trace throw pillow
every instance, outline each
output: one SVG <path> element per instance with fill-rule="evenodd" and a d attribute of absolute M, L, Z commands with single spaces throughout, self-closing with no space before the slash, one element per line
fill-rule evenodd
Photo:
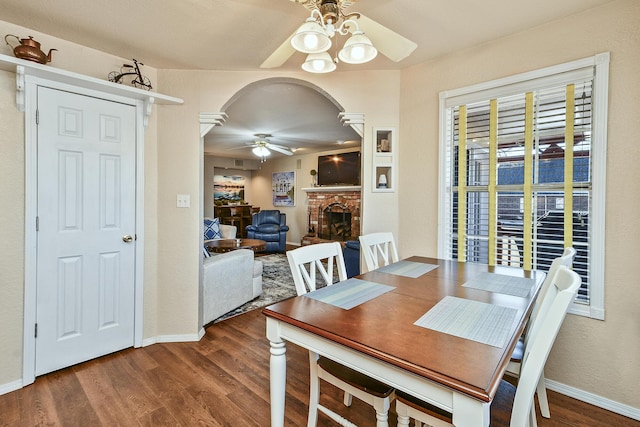
<path fill-rule="evenodd" d="M 218 239 L 222 237 L 219 224 L 219 218 L 215 218 L 212 220 L 208 218 L 204 218 L 204 240 Z"/>

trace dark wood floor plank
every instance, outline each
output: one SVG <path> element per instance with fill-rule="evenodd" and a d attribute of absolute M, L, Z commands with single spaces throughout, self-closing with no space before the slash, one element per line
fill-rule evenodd
<path fill-rule="evenodd" d="M 211 357 L 216 360 L 216 364 L 223 369 L 238 382 L 258 392 L 263 399 L 267 400 L 269 396 L 269 377 L 265 374 L 265 369 L 268 365 L 260 361 L 259 363 L 251 364 L 252 360 L 237 357 L 236 349 L 230 348 L 229 352 L 221 350 L 211 354 Z M 255 367 L 261 367 L 258 369 Z"/>
<path fill-rule="evenodd" d="M 204 407 L 186 391 L 186 389 L 169 370 L 159 367 L 146 372 L 147 385 L 163 403 L 163 405 L 181 425 L 189 426 L 196 425 L 206 425 L 210 420 L 210 415 Z"/>
<path fill-rule="evenodd" d="M 58 417 L 58 411 L 62 408 L 57 408 L 48 386 L 49 376 L 38 377 L 33 384 L 15 392 L 18 396 L 19 405 L 16 409 L 20 412 L 18 417 L 21 421 L 21 425 L 28 425 L 32 426 L 41 425 L 62 425 Z"/>
<path fill-rule="evenodd" d="M 63 425 L 95 425 L 99 424 L 99 418 L 85 392 L 76 375 L 73 374 L 73 367 L 48 374 L 48 385 L 56 408 L 64 408 L 64 411 L 58 411 L 58 417 Z"/>
<path fill-rule="evenodd" d="M 22 399 L 18 393 L 10 393 L 6 395 L 6 398 L 0 398 L 0 426 L 5 426 L 18 425 L 20 421 L 19 412 L 14 409 L 19 406 Z"/>
<path fill-rule="evenodd" d="M 109 360 L 95 359 L 95 360 L 74 366 L 73 371 L 84 391 L 87 398 L 91 403 L 97 414 L 102 425 L 138 425 L 137 417 L 135 413 L 130 411 L 128 407 L 118 392 L 113 386 L 106 369 L 112 362 Z M 132 350 L 128 350 L 123 354 L 132 355 L 137 352 Z"/>
<path fill-rule="evenodd" d="M 173 364 L 183 364 L 186 366 L 176 366 L 185 377 L 191 377 L 191 384 L 196 384 L 210 388 L 215 394 L 227 395 L 235 390 L 237 386 L 237 382 L 215 363 L 215 361 L 203 355 L 191 346 L 182 344 L 168 347 L 175 356 Z M 195 372 L 196 376 L 192 376 Z"/>
<path fill-rule="evenodd" d="M 193 397 L 197 400 L 205 407 L 216 424 L 211 425 L 232 426 L 263 427 L 249 417 L 235 405 L 227 396 L 213 393 L 207 390 L 191 388 L 187 390 L 193 395 Z"/>
<path fill-rule="evenodd" d="M 160 407 L 152 411 L 144 413 L 139 419 L 140 425 L 147 427 L 152 427 L 171 426 L 173 427 L 181 425 L 174 417 L 168 409 L 164 407 Z"/>
<path fill-rule="evenodd" d="M 126 350 L 37 378 L 33 384 L 16 391 L 0 396 L 0 426 L 65 426 L 69 425 L 122 426 L 206 425 L 215 427 L 230 426 L 262 427 L 270 424 L 269 391 L 269 344 L 265 337 L 265 319 L 258 309 L 207 327 L 205 336 L 200 342 L 155 344 L 144 348 Z M 553 392 L 549 391 L 551 419 L 538 418 L 539 427 L 600 426 L 640 427 L 639 422 Z M 287 374 L 285 426 L 292 427 L 306 426 L 309 392 L 308 350 L 287 343 Z M 358 425 L 365 426 L 375 425 L 375 412 L 370 406 L 355 399 L 351 407 L 343 406 L 341 390 L 322 382 L 321 402 Z M 320 413 L 317 427 L 335 427 L 336 423 Z M 390 427 L 396 426 L 397 422 L 393 404 L 388 418 Z"/>
<path fill-rule="evenodd" d="M 111 357 L 105 367 L 105 370 L 113 387 L 129 412 L 136 414 L 139 418 L 155 411 L 163 406 L 162 402 L 150 391 L 143 376 L 138 372 L 131 368 L 131 365 L 125 360 L 126 354 L 121 357 Z"/>

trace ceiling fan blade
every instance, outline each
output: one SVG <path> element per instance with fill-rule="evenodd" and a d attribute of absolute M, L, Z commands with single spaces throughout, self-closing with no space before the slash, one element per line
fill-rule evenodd
<path fill-rule="evenodd" d="M 242 146 L 234 147 L 226 149 L 226 151 L 229 151 L 241 149 L 246 149 L 253 148 L 256 146 L 254 145 L 244 145 Z"/>
<path fill-rule="evenodd" d="M 394 62 L 398 62 L 409 56 L 417 47 L 416 43 L 406 38 L 375 21 L 361 14 L 360 18 L 357 21 L 361 29 L 370 40 L 379 52 Z"/>
<path fill-rule="evenodd" d="M 268 149 L 273 150 L 286 155 L 290 156 L 294 154 L 287 148 L 286 147 L 268 143 L 266 146 Z"/>
<path fill-rule="evenodd" d="M 291 38 L 295 35 L 295 31 L 260 65 L 260 68 L 276 68 L 282 66 L 296 51 L 292 46 L 290 42 Z"/>

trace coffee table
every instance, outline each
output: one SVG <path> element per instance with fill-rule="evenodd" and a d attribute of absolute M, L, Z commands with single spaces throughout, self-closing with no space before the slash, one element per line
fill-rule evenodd
<path fill-rule="evenodd" d="M 206 242 L 207 249 L 212 252 L 219 253 L 223 253 L 239 249 L 250 249 L 256 252 L 265 251 L 267 242 L 263 240 L 253 239 L 235 238 L 237 239 L 217 239 Z"/>

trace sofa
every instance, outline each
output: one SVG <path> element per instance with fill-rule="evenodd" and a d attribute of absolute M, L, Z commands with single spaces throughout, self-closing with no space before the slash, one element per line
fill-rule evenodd
<path fill-rule="evenodd" d="M 262 261 L 254 259 L 254 252 L 245 248 L 219 254 L 208 254 L 205 248 L 205 257 L 203 261 L 203 290 L 202 295 L 203 317 L 203 326 L 234 309 L 256 298 L 262 294 L 262 279 L 263 265 Z M 235 238 L 238 229 L 234 226 L 220 224 L 220 231 L 223 238 Z M 207 239 L 204 246 L 209 241 L 214 239 Z"/>
<path fill-rule="evenodd" d="M 263 240 L 267 242 L 266 249 L 267 252 L 277 252 L 284 253 L 286 250 L 286 235 L 289 229 L 286 223 L 286 214 L 282 213 L 278 210 L 262 210 L 252 216 L 252 224 L 246 227 L 248 238 Z"/>

